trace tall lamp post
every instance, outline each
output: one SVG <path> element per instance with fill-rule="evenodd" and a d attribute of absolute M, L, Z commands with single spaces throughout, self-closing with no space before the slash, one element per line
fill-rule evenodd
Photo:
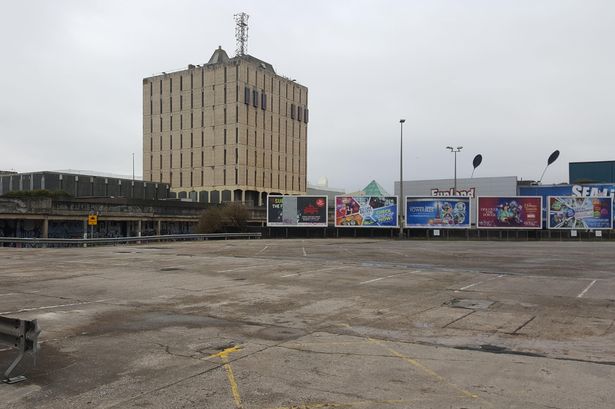
<path fill-rule="evenodd" d="M 461 151 L 463 149 L 462 145 L 455 148 L 448 146 L 445 148 L 448 149 L 454 154 L 454 195 L 457 195 L 457 153 Z"/>
<path fill-rule="evenodd" d="M 403 216 L 405 212 L 405 202 L 403 192 L 403 124 L 405 123 L 405 119 L 399 119 L 400 125 L 400 196 L 399 201 L 403 205 L 399 207 L 401 211 L 400 210 L 399 217 L 399 225 L 400 229 L 399 233 L 399 237 L 403 239 L 403 224 L 404 220 Z"/>

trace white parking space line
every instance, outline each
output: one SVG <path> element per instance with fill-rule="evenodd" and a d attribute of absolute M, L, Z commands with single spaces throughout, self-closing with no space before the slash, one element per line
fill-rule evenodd
<path fill-rule="evenodd" d="M 265 247 L 255 254 L 258 255 L 262 253 L 268 249 L 269 247 L 269 245 L 266 245 Z"/>
<path fill-rule="evenodd" d="M 589 289 L 593 287 L 593 286 L 597 281 L 598 280 L 593 280 L 582 292 L 577 295 L 577 298 L 581 298 L 586 294 Z"/>
<path fill-rule="evenodd" d="M 76 306 L 89 304 L 98 303 L 102 302 L 109 301 L 109 299 L 103 299 L 101 300 L 91 301 L 72 303 L 65 304 L 61 304 L 46 306 L 31 308 L 26 308 L 14 311 L 0 312 L 0 315 L 13 314 L 25 312 L 36 311 L 41 310 L 58 308 Z"/>
<path fill-rule="evenodd" d="M 382 280 L 386 278 L 389 278 L 394 276 L 392 275 L 390 276 L 382 277 L 366 281 L 364 281 L 359 283 L 360 285 L 365 284 L 366 284 Z"/>
<path fill-rule="evenodd" d="M 312 273 L 316 273 L 320 272 L 336 270 L 339 269 L 344 268 L 344 266 L 336 266 L 338 267 L 333 267 L 321 269 L 317 269 L 311 270 L 295 273 L 287 274 L 279 277 L 283 278 L 302 275 Z"/>
<path fill-rule="evenodd" d="M 492 278 L 474 283 L 468 285 L 461 288 L 457 290 L 454 291 L 456 292 L 463 291 L 478 285 L 483 283 L 497 279 L 502 277 L 504 276 L 503 274 Z"/>
<path fill-rule="evenodd" d="M 479 282 L 468 285 L 459 289 L 459 291 L 462 291 L 475 286 L 480 284 L 484 282 L 485 281 L 479 281 Z"/>
<path fill-rule="evenodd" d="M 307 255 L 305 248 L 306 247 L 302 247 L 303 255 L 305 258 Z"/>
<path fill-rule="evenodd" d="M 5 296 L 14 295 L 17 293 L 3 293 L 5 294 L 0 294 L 0 297 Z"/>
<path fill-rule="evenodd" d="M 399 273 L 373 279 L 365 281 L 359 283 L 359 285 L 367 284 L 379 281 L 385 279 L 394 277 L 398 276 L 412 273 L 416 273 L 418 271 L 409 271 L 407 272 Z"/>

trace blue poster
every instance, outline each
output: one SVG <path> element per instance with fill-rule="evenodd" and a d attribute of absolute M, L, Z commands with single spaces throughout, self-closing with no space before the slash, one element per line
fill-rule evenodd
<path fill-rule="evenodd" d="M 549 208 L 548 197 L 553 196 L 597 197 L 615 197 L 615 184 L 567 184 L 565 185 L 551 185 L 523 186 L 519 187 L 519 194 L 523 196 L 542 196 L 543 200 L 543 220 L 548 220 L 545 210 Z M 615 218 L 615 201 L 613 202 L 614 208 L 611 213 Z"/>
<path fill-rule="evenodd" d="M 612 229 L 612 201 L 611 197 L 589 197 L 558 196 L 554 197 L 549 197 L 549 229 Z"/>
<path fill-rule="evenodd" d="M 411 197 L 407 197 L 406 208 L 406 227 L 413 228 L 470 228 L 470 197 L 425 197 L 419 198 Z"/>

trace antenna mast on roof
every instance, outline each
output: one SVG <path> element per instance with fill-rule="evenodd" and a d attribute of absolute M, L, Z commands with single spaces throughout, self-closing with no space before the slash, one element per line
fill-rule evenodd
<path fill-rule="evenodd" d="M 243 12 L 234 15 L 234 19 L 236 23 L 235 35 L 237 44 L 236 53 L 237 56 L 242 56 L 247 53 L 248 31 L 248 23 L 249 15 Z"/>

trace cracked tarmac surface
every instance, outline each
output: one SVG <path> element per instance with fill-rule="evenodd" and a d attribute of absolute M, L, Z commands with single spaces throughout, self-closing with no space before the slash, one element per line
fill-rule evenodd
<path fill-rule="evenodd" d="M 612 408 L 615 400 L 615 313 L 614 242 L 523 242 L 403 241 L 354 239 L 216 241 L 111 247 L 54 249 L 0 249 L 0 315 L 38 320 L 43 331 L 41 351 L 36 368 L 29 357 L 17 368 L 28 376 L 28 382 L 12 385 L 0 384 L 0 408 L 213 408 L 217 409 L 422 408 Z M 16 353 L 0 345 L 0 370 L 7 367 Z"/>

